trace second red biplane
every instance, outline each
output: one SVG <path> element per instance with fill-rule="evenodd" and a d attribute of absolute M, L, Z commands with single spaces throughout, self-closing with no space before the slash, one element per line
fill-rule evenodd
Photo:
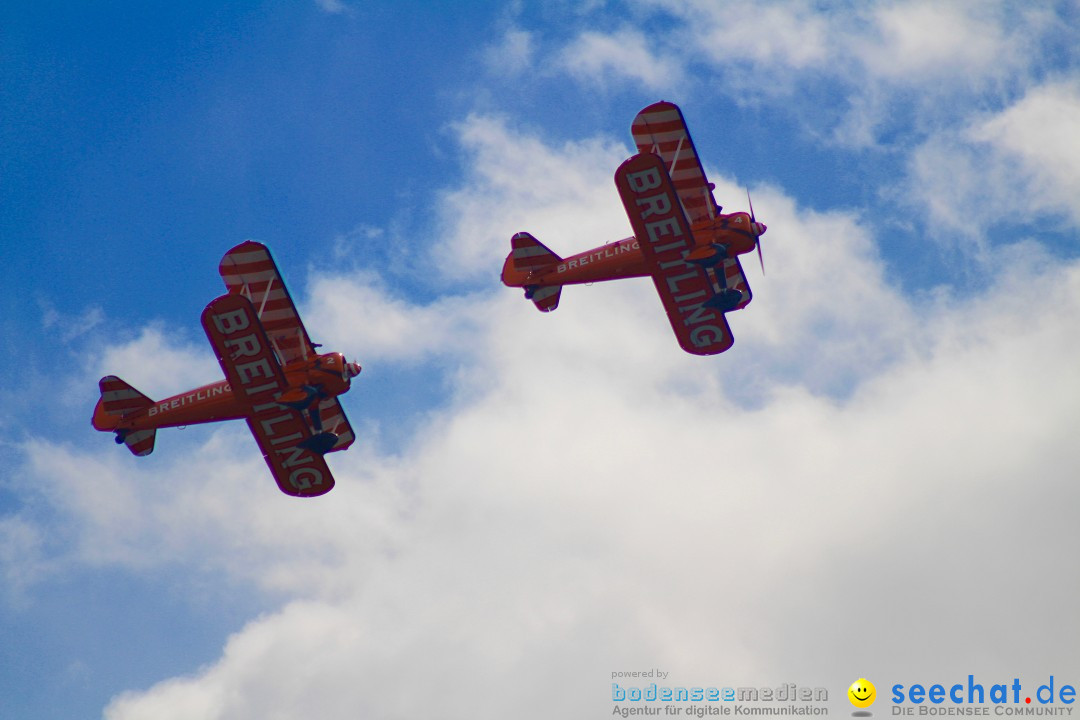
<path fill-rule="evenodd" d="M 350 389 L 351 379 L 360 373 L 360 365 L 346 361 L 341 353 L 319 354 L 310 339 L 267 247 L 249 240 L 229 250 L 218 267 L 228 292 L 212 301 L 202 313 L 202 324 L 226 379 L 155 402 L 116 376 L 106 376 L 99 381 L 100 394 L 91 423 L 96 430 L 114 432 L 117 444 L 125 444 L 136 457 L 152 453 L 157 429 L 245 418 L 280 489 L 291 496 L 317 496 L 330 491 L 335 481 L 322 455 L 347 448 L 355 439 L 338 397 Z"/>
<path fill-rule="evenodd" d="M 524 288 L 526 297 L 545 313 L 557 308 L 563 285 L 651 276 L 681 347 L 688 353 L 707 356 L 723 352 L 734 344 L 725 313 L 744 308 L 753 297 L 737 256 L 757 250 L 761 262 L 760 237 L 767 227 L 757 221 L 751 205 L 749 213 L 722 214 L 712 194 L 714 187 L 707 179 L 679 108 L 670 102 L 658 102 L 640 111 L 630 129 L 639 152 L 619 166 L 614 179 L 634 231 L 634 236 L 562 259 L 526 231 L 513 236 L 501 277 L 507 286 Z"/>

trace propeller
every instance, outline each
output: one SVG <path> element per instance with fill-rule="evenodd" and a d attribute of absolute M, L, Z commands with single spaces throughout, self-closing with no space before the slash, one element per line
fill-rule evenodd
<path fill-rule="evenodd" d="M 764 233 L 766 227 L 762 226 L 760 232 L 755 232 L 755 243 L 763 275 L 765 274 L 763 261 L 763 257 L 760 238 L 760 235 Z M 748 187 L 747 192 L 748 202 L 750 210 L 752 227 L 757 228 L 756 218 L 754 212 Z"/>

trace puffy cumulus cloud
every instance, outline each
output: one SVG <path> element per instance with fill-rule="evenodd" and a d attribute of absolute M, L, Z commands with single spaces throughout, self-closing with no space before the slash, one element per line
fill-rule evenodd
<path fill-rule="evenodd" d="M 758 219 L 770 226 L 761 243 L 766 273 L 762 277 L 757 257 L 744 257 L 742 263 L 755 298 L 746 311 L 728 315 L 737 342 L 732 351 L 745 359 L 730 370 L 745 392 L 758 386 L 763 377 L 773 381 L 783 377 L 805 385 L 816 392 L 843 393 L 860 380 L 911 352 L 911 339 L 918 323 L 918 308 L 888 282 L 871 229 L 856 215 L 843 212 L 819 212 L 800 206 L 774 187 L 753 188 L 754 208 Z M 746 191 L 734 179 L 712 174 L 718 198 L 739 198 Z M 824 344 L 821 337 L 832 338 Z"/>
<path fill-rule="evenodd" d="M 497 75 L 515 75 L 532 68 L 536 51 L 533 33 L 514 27 L 505 31 L 498 42 L 488 47 L 483 54 L 484 61 L 489 71 Z"/>
<path fill-rule="evenodd" d="M 135 336 L 121 343 L 103 344 L 99 352 L 95 352 L 87 372 L 94 384 L 104 375 L 118 375 L 149 396 L 156 398 L 167 396 L 213 381 L 221 376 L 221 370 L 196 318 L 194 328 L 185 331 L 171 330 L 158 323 L 141 328 Z"/>
<path fill-rule="evenodd" d="M 999 106 L 1045 73 L 1063 69 L 1068 55 L 1048 48 L 1076 46 L 1076 31 L 1062 14 L 1049 7 L 1028 7 L 1000 0 L 992 2 L 906 0 L 865 5 L 824 5 L 801 0 L 710 2 L 706 0 L 637 0 L 625 4 L 642 31 L 587 26 L 588 18 L 567 20 L 575 35 L 549 55 L 558 61 L 536 62 L 546 68 L 560 68 L 576 79 L 603 87 L 615 77 L 646 88 L 690 88 L 694 83 L 729 96 L 735 103 L 782 106 L 784 113 L 797 113 L 813 132 L 844 146 L 865 147 L 906 141 L 909 131 L 963 123 L 973 97 L 986 107 Z"/>
<path fill-rule="evenodd" d="M 796 387 L 780 389 L 763 409 L 743 412 L 709 387 L 714 368 L 674 362 L 643 369 L 570 367 L 561 348 L 507 347 L 486 370 L 498 372 L 485 395 L 440 415 L 395 473 L 417 493 L 388 552 L 373 562 L 338 566 L 325 558 L 369 551 L 342 538 L 296 559 L 297 566 L 344 573 L 341 596 L 295 602 L 254 622 L 230 639 L 219 661 L 195 674 L 117 698 L 105 714 L 111 720 L 186 717 L 195 709 L 206 718 L 287 717 L 314 711 L 325 717 L 402 717 L 431 712 L 447 718 L 572 716 L 603 711 L 612 670 L 664 667 L 676 683 L 772 682 L 780 678 L 817 678 L 831 688 L 842 684 L 821 671 L 863 661 L 896 678 L 916 667 L 923 673 L 1017 673 L 1016 657 L 1033 657 L 1062 676 L 1077 670 L 1071 650 L 1080 636 L 1069 602 L 1080 585 L 1062 566 L 1078 538 L 1070 513 L 1080 498 L 1069 474 L 1078 459 L 1071 436 L 1080 405 L 1080 385 L 1073 361 L 1080 344 L 1069 328 L 1080 306 L 1080 269 L 1059 273 L 1031 270 L 1022 286 L 1008 282 L 927 327 L 928 352 L 866 382 L 849 402 L 839 404 Z M 1055 308 L 1036 320 L 1003 299 L 1047 288 Z M 671 393 L 659 380 L 678 367 L 704 388 L 698 395 Z M 965 648 L 963 668 L 926 652 L 931 647 Z M 343 495 L 333 503 L 349 506 L 360 498 Z"/>
<path fill-rule="evenodd" d="M 1080 142 L 1071 130 L 1080 120 L 1080 86 L 1074 81 L 1054 82 L 1034 87 L 1015 103 L 1001 111 L 974 120 L 961 130 L 937 132 L 911 154 L 905 191 L 914 202 L 924 206 L 941 234 L 957 234 L 984 250 L 983 232 L 993 223 L 1028 219 L 1040 213 L 1063 215 L 1072 225 L 1080 221 L 1074 200 L 1080 188 Z"/>
<path fill-rule="evenodd" d="M 685 23 L 678 32 L 687 34 L 692 43 L 683 47 L 683 52 L 702 53 L 704 58 L 718 64 L 749 63 L 762 67 L 779 67 L 802 69 L 820 66 L 828 61 L 835 49 L 830 41 L 830 17 L 805 1 L 759 3 L 740 1 L 718 5 L 702 0 L 679 2 L 672 0 L 647 0 L 643 5 L 661 8 Z"/>
<path fill-rule="evenodd" d="M 978 85 L 981 79 L 1003 73 L 1025 64 L 1022 50 L 1026 49 L 1017 29 L 1016 19 L 1023 16 L 1008 13 L 1002 4 L 961 2 L 945 3 L 916 0 L 875 6 L 868 10 L 871 31 L 866 36 L 854 36 L 856 54 L 870 75 L 903 84 L 922 84 L 928 79 L 951 78 L 952 82 Z"/>
<path fill-rule="evenodd" d="M 477 296 L 444 296 L 425 306 L 418 306 L 394 295 L 374 273 L 315 275 L 309 289 L 310 297 L 303 315 L 309 319 L 309 332 L 325 338 L 351 337 L 358 351 L 362 350 L 365 360 L 418 361 L 437 355 L 456 355 L 466 349 L 474 340 L 477 324 L 485 314 L 482 309 L 487 299 Z"/>
<path fill-rule="evenodd" d="M 651 91 L 676 91 L 684 84 L 682 67 L 679 62 L 658 54 L 647 36 L 633 28 L 624 28 L 610 33 L 585 31 L 560 51 L 558 64 L 574 77 L 603 85 L 613 78 L 624 79 Z"/>
<path fill-rule="evenodd" d="M 244 424 L 233 423 L 189 441 L 181 438 L 178 430 L 159 430 L 156 453 L 146 458 L 133 458 L 116 446 L 90 451 L 33 440 L 25 446 L 24 476 L 38 478 L 37 489 L 61 521 L 57 527 L 66 549 L 50 557 L 52 561 L 97 567 L 120 566 L 135 570 L 165 566 L 186 567 L 197 573 L 223 573 L 272 594 L 332 596 L 338 590 L 331 566 L 343 560 L 337 542 L 365 548 L 377 557 L 393 534 L 386 522 L 402 510 L 409 483 L 384 485 L 385 471 L 394 465 L 393 459 L 373 458 L 365 447 L 349 455 L 331 455 L 330 464 L 353 477 L 357 462 L 363 465 L 362 480 L 335 488 L 333 495 L 342 499 L 355 493 L 374 493 L 369 499 L 335 505 L 340 515 L 321 500 L 300 503 L 279 493 Z M 303 571 L 305 557 L 320 558 Z M 361 561 L 357 554 L 350 553 L 348 562 Z M 398 497 L 377 497 L 386 491 Z"/>
<path fill-rule="evenodd" d="M 1066 213 L 1074 224 L 1080 224 L 1080 211 L 1075 200 L 1080 194 L 1080 140 L 1074 130 L 1080 126 L 1080 79 L 1051 83 L 1034 88 L 1015 104 L 993 117 L 971 128 L 969 135 L 974 142 L 988 144 L 997 156 L 1014 171 L 1008 174 L 1011 182 L 1022 181 L 1026 187 L 1026 206 L 1031 209 Z"/>
<path fill-rule="evenodd" d="M 749 62 L 762 66 L 795 70 L 818 70 L 850 82 L 919 85 L 923 92 L 943 89 L 926 86 L 927 81 L 945 82 L 949 86 L 981 87 L 984 81 L 1024 75 L 1038 60 L 1038 38 L 1054 29 L 1053 15 L 1036 8 L 1020 9 L 1007 2 L 934 2 L 911 0 L 856 7 L 825 7 L 800 0 L 764 3 L 739 2 L 721 7 L 706 2 L 680 3 L 661 1 L 647 4 L 659 5 L 685 21 L 699 48 L 718 63 Z"/>
<path fill-rule="evenodd" d="M 679 353 L 647 280 L 567 290 L 559 310 L 544 316 L 503 287 L 467 303 L 483 311 L 452 378 L 454 397 L 429 417 L 400 456 L 384 456 L 360 443 L 332 461 L 340 486 L 322 499 L 298 502 L 275 493 L 257 459 L 230 466 L 232 436 L 216 434 L 190 484 L 157 481 L 174 498 L 142 500 L 171 554 L 191 543 L 214 544 L 227 570 L 295 599 L 229 637 L 219 660 L 191 675 L 116 697 L 104 713 L 109 720 L 148 718 L 407 717 L 572 717 L 611 711 L 605 699 L 613 670 L 664 668 L 673 684 L 774 684 L 790 680 L 840 689 L 850 681 L 824 672 L 856 663 L 887 677 L 1022 674 L 1021 657 L 1061 677 L 1075 675 L 1080 626 L 1070 605 L 1080 581 L 1065 568 L 1080 535 L 1072 516 L 1080 496 L 1071 472 L 1080 459 L 1073 437 L 1080 415 L 1079 336 L 1073 331 L 1080 308 L 1080 265 L 1012 262 L 983 293 L 960 302 L 944 293 L 920 307 L 890 288 L 867 231 L 850 215 L 804 213 L 777 189 L 761 188 L 755 208 L 770 223 L 769 274 L 749 308 L 733 316 L 740 337 L 733 351 L 712 359 Z M 841 364 L 848 352 L 855 386 L 841 398 L 792 371 L 800 354 L 812 369 L 819 353 Z M 560 151 L 506 131 L 491 140 L 541 164 Z M 743 381 L 760 385 L 762 401 L 748 408 L 735 398 Z M 491 181 L 480 172 L 446 201 L 470 197 Z M 376 297 L 380 287 L 368 279 L 339 277 L 335 281 Z M 152 538 L 145 530 L 122 542 L 126 553 Z M 346 344 L 364 331 L 336 322 Z M 426 309 L 382 300 L 421 319 Z M 115 517 L 94 522 L 103 531 L 123 525 Z M 810 317 L 831 308 L 831 320 L 815 326 Z M 771 356 L 792 358 L 778 369 Z M 869 333 L 862 348 L 850 338 Z"/>
<path fill-rule="evenodd" d="M 562 247 L 579 248 L 591 247 L 632 234 L 614 189 L 613 171 L 629 154 L 627 147 L 609 140 L 595 139 L 566 143 L 560 147 L 548 147 L 537 137 L 516 132 L 501 118 L 473 115 L 456 127 L 459 142 L 469 157 L 469 176 L 462 188 L 444 191 L 439 196 L 438 221 L 431 233 L 438 233 L 431 244 L 440 275 L 453 279 L 490 278 L 497 275 L 510 248 L 510 239 L 516 231 L 528 230 L 555 251 L 563 255 Z"/>

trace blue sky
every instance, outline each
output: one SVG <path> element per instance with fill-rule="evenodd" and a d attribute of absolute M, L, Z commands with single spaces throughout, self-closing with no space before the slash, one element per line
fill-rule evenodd
<path fill-rule="evenodd" d="M 1076 511 L 1080 281 L 1080 69 L 1077 3 L 925 2 L 838 3 L 644 0 L 530 3 L 377 3 L 301 0 L 291 3 L 9 3 L 0 8 L 0 263 L 4 287 L 0 430 L 0 717 L 156 718 L 608 716 L 611 671 L 659 666 L 685 684 L 825 685 L 841 693 L 857 677 L 908 683 L 984 673 L 1041 684 L 1049 674 L 1080 683 Z M 133 458 L 88 424 L 101 374 L 117 374 L 157 398 L 219 377 L 197 317 L 223 287 L 215 269 L 225 250 L 248 237 L 270 245 L 315 340 L 360 361 L 366 370 L 344 401 L 359 441 L 330 460 L 339 484 L 326 498 L 299 503 L 278 493 L 242 423 L 162 432 L 150 458 Z M 709 360 L 680 354 L 648 280 L 567 289 L 557 312 L 544 316 L 497 279 L 512 233 L 526 229 L 563 255 L 629 235 L 611 174 L 631 152 L 630 119 L 658 98 L 680 104 L 722 205 L 744 210 L 746 187 L 763 222 L 766 275 L 748 266 L 755 302 L 731 318 L 736 347 Z"/>

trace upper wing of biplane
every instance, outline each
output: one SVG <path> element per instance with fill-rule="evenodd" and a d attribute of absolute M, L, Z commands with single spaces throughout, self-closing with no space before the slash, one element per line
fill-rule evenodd
<path fill-rule="evenodd" d="M 656 154 L 638 154 L 624 162 L 615 173 L 616 185 L 658 293 L 680 345 L 688 354 L 711 355 L 726 351 L 734 342 L 723 312 L 703 304 L 715 294 L 707 270 L 701 265 L 685 261 L 685 254 L 694 245 L 692 232 L 662 158 Z"/>
<path fill-rule="evenodd" d="M 631 132 L 639 152 L 643 154 L 652 153 L 662 158 L 686 215 L 691 223 L 714 217 L 722 208 L 716 204 L 712 191 L 714 187 L 707 179 L 680 109 L 673 103 L 661 101 L 641 110 L 632 122 Z M 735 309 L 740 309 L 750 302 L 752 295 L 739 261 L 737 257 L 724 260 L 724 270 L 728 286 L 743 291 L 744 299 Z"/>
<path fill-rule="evenodd" d="M 316 496 L 327 492 L 334 486 L 334 479 L 322 455 L 299 445 L 312 434 L 300 411 L 277 404 L 276 398 L 287 386 L 287 381 L 251 301 L 240 293 L 230 293 L 213 300 L 202 313 L 202 323 L 235 398 L 246 406 L 248 426 L 255 437 L 266 462 L 282 491 L 292 496 Z"/>
<path fill-rule="evenodd" d="M 219 271 L 229 292 L 242 294 L 250 300 L 282 364 L 288 364 L 296 360 L 305 359 L 315 353 L 314 347 L 300 319 L 290 295 L 266 246 L 253 241 L 246 241 L 227 252 L 220 263 Z"/>
<path fill-rule="evenodd" d="M 250 300 L 277 356 L 282 365 L 307 358 L 316 352 L 275 263 L 267 247 L 255 241 L 246 241 L 226 252 L 219 266 L 219 272 L 229 292 L 241 294 Z M 338 434 L 338 441 L 330 451 L 343 450 L 353 443 L 355 436 L 342 406 L 336 397 L 322 401 L 320 411 L 325 429 Z"/>

